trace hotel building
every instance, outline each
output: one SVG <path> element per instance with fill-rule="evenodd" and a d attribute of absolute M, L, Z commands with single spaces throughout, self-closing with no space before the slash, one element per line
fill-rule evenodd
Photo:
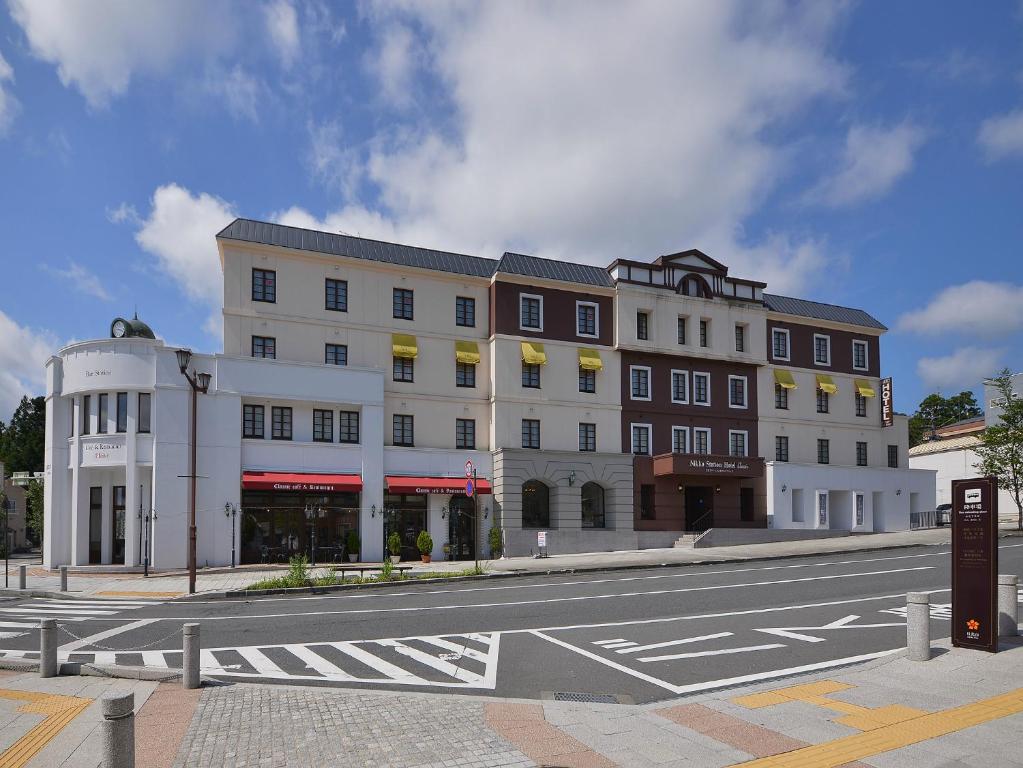
<path fill-rule="evenodd" d="M 933 506 L 933 475 L 907 469 L 905 417 L 883 427 L 879 407 L 879 338 L 885 327 L 865 312 L 768 294 L 764 283 L 730 276 L 727 267 L 695 249 L 645 262 L 621 259 L 604 268 L 507 253 L 496 260 L 238 219 L 216 236 L 224 279 L 223 354 L 191 356 L 190 370 L 211 374 L 208 391 L 196 399 L 198 563 L 277 562 L 301 551 L 321 561 L 345 560 L 356 548 L 362 560 L 379 561 L 389 532 L 399 533 L 403 558 L 417 558 L 417 532 L 430 531 L 436 560 L 490 555 L 490 527 L 497 527 L 507 555 L 535 553 L 541 531 L 552 554 L 668 546 L 687 533 L 802 536 L 827 531 L 906 529 L 911 510 Z M 109 338 L 70 344 L 48 362 L 45 564 L 183 565 L 186 557 L 191 393 L 175 354 L 137 319 L 114 321 Z M 464 488 L 469 460 L 478 474 L 471 499 Z"/>

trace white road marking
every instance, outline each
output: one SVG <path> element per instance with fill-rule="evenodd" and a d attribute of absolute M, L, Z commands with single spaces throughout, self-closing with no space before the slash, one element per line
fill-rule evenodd
<path fill-rule="evenodd" d="M 58 649 L 59 652 L 73 652 L 77 650 L 125 632 L 131 631 L 158 621 L 158 619 L 153 618 L 139 620 L 132 622 L 97 633 L 82 639 L 73 641 L 62 645 Z"/>
<path fill-rule="evenodd" d="M 253 647 L 243 647 L 235 649 L 237 653 L 261 675 L 271 675 L 283 673 L 283 670 L 257 648 Z"/>
<path fill-rule="evenodd" d="M 488 655 L 466 645 L 459 645 L 447 640 L 442 637 L 419 637 L 418 640 L 452 652 L 460 657 L 464 657 L 485 663 L 488 661 Z"/>
<path fill-rule="evenodd" d="M 0 621 L 0 628 L 7 629 L 38 629 L 38 621 L 22 622 L 4 621 Z"/>
<path fill-rule="evenodd" d="M 638 645 L 633 641 L 625 641 L 623 642 L 619 642 L 607 644 L 601 647 L 608 649 L 628 648 L 627 647 Z"/>
<path fill-rule="evenodd" d="M 356 679 L 324 658 L 307 646 L 299 644 L 293 644 L 282 647 L 306 663 L 307 667 L 330 679 L 343 681 Z"/>
<path fill-rule="evenodd" d="M 662 642 L 622 649 L 615 651 L 619 654 L 629 654 L 649 651 L 661 648 L 684 644 L 688 644 L 707 640 L 716 639 L 732 636 L 734 633 L 725 631 L 717 633 Z"/>
<path fill-rule="evenodd" d="M 0 613 L 8 614 L 31 615 L 36 615 L 41 617 L 78 616 L 95 616 L 112 615 L 117 613 L 117 611 L 92 609 L 94 610 L 68 609 L 46 608 L 6 608 L 0 609 Z"/>
<path fill-rule="evenodd" d="M 164 652 L 160 651 L 143 651 L 141 652 L 143 666 L 155 668 L 169 668 Z"/>
<path fill-rule="evenodd" d="M 483 680 L 482 676 L 463 668 L 454 665 L 448 662 L 395 640 L 379 641 L 379 644 L 394 648 L 397 653 L 408 657 L 424 665 L 432 668 L 444 674 L 474 686 L 482 685 Z"/>
<path fill-rule="evenodd" d="M 29 634 L 28 632 L 20 632 L 0 631 L 0 639 L 11 639 L 23 636 Z"/>
<path fill-rule="evenodd" d="M 595 645 L 603 646 L 603 645 L 622 642 L 626 640 L 623 638 L 618 638 L 612 639 L 593 641 Z"/>
<path fill-rule="evenodd" d="M 575 646 L 537 630 L 529 630 L 530 634 L 583 656 L 636 678 L 665 689 L 674 692 L 676 686 L 608 659 L 584 649 Z"/>
<path fill-rule="evenodd" d="M 723 655 L 728 655 L 781 648 L 786 646 L 780 643 L 751 646 L 692 652 L 639 658 L 638 661 L 646 663 L 653 662 L 705 657 Z"/>
<path fill-rule="evenodd" d="M 808 631 L 819 632 L 836 629 L 858 629 L 896 627 L 902 627 L 906 626 L 905 622 L 853 625 L 852 622 L 861 617 L 857 615 L 850 615 L 821 626 L 809 626 L 774 628 L 756 628 L 755 631 L 813 643 L 825 642 L 826 638 L 802 633 Z"/>
<path fill-rule="evenodd" d="M 747 589 L 756 587 L 850 579 L 932 570 L 937 566 L 919 566 L 917 567 L 766 581 L 713 585 L 635 592 L 549 598 L 545 599 L 453 605 L 331 610 L 325 611 L 294 612 L 232 616 L 168 617 L 159 619 L 184 622 L 194 621 L 205 622 L 222 620 L 231 621 L 248 621 L 261 619 L 345 615 L 357 615 L 435 611 L 453 611 L 474 609 L 537 605 L 658 596 L 669 594 L 677 594 L 734 589 Z"/>
<path fill-rule="evenodd" d="M 391 681 L 407 684 L 423 684 L 428 682 L 421 678 L 366 651 L 351 642 L 333 642 L 328 644 L 340 651 L 391 679 Z"/>

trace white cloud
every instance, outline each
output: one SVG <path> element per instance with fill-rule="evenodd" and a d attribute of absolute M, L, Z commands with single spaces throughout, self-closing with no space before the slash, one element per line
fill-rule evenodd
<path fill-rule="evenodd" d="M 259 110 L 265 104 L 268 97 L 267 90 L 263 82 L 248 72 L 240 65 L 236 65 L 228 70 L 218 66 L 208 69 L 203 82 L 203 86 L 206 92 L 218 98 L 232 116 L 236 118 L 249 120 L 254 123 L 259 122 Z"/>
<path fill-rule="evenodd" d="M 113 209 L 107 208 L 106 215 L 109 221 L 116 224 L 127 222 L 138 224 L 140 220 L 135 207 L 123 201 L 117 208 Z"/>
<path fill-rule="evenodd" d="M 16 115 L 20 109 L 20 104 L 7 89 L 6 83 L 14 83 L 14 74 L 12 68 L 0 52 L 0 137 L 4 136 L 7 132 Z"/>
<path fill-rule="evenodd" d="M 1015 155 L 1023 155 L 1023 108 L 1014 111 L 987 119 L 982 124 L 978 134 L 978 141 L 984 151 L 987 158 L 992 161 Z"/>
<path fill-rule="evenodd" d="M 415 37 L 410 29 L 402 24 L 384 24 L 380 46 L 368 59 L 368 66 L 371 72 L 378 80 L 384 100 L 394 106 L 401 108 L 408 106 L 413 102 L 413 90 L 412 83 L 416 68 L 422 61 Z"/>
<path fill-rule="evenodd" d="M 56 337 L 50 332 L 21 326 L 0 309 L 0 420 L 7 422 L 23 395 L 35 396 L 45 394 L 45 362 L 57 349 L 59 345 Z"/>
<path fill-rule="evenodd" d="M 308 161 L 316 176 L 330 186 L 338 188 L 348 197 L 354 195 L 359 181 L 363 175 L 359 156 L 353 148 L 346 146 L 342 139 L 343 133 L 340 123 L 335 120 L 322 123 L 310 123 L 308 127 L 310 138 L 310 145 L 307 155 Z"/>
<path fill-rule="evenodd" d="M 233 206 L 220 198 L 204 193 L 194 195 L 187 189 L 172 183 L 157 188 L 153 195 L 150 213 L 139 225 L 135 238 L 143 250 L 155 257 L 157 267 L 177 283 L 189 299 L 209 307 L 211 314 L 205 329 L 216 337 L 221 321 L 220 311 L 223 301 L 223 277 L 216 243 L 215 235 L 236 217 Z"/>
<path fill-rule="evenodd" d="M 977 280 L 946 288 L 939 293 L 923 308 L 909 312 L 901 316 L 898 322 L 898 330 L 927 334 L 954 332 L 980 337 L 993 337 L 1017 332 L 1023 329 L 1023 287 L 1009 283 Z"/>
<path fill-rule="evenodd" d="M 946 356 L 921 358 L 917 363 L 917 371 L 924 384 L 940 391 L 949 391 L 975 387 L 981 379 L 995 374 L 999 369 L 1005 349 L 980 348 L 969 346 L 957 350 Z"/>
<path fill-rule="evenodd" d="M 300 48 L 300 39 L 297 14 L 293 5 L 286 0 L 275 0 L 266 5 L 263 10 L 266 29 L 281 61 L 284 68 L 290 68 L 298 55 Z"/>
<path fill-rule="evenodd" d="M 747 278 L 763 275 L 760 259 L 766 256 L 773 275 L 795 291 L 810 275 L 797 266 L 818 266 L 825 259 L 814 241 L 782 233 L 755 243 L 743 237 L 742 225 L 784 174 L 784 147 L 766 136 L 783 127 L 799 127 L 800 112 L 815 99 L 842 94 L 846 71 L 828 52 L 832 30 L 844 11 L 813 4 L 792 10 L 768 4 L 651 2 L 621 6 L 593 3 L 493 3 L 455 6 L 434 4 L 376 5 L 370 15 L 383 40 L 397 39 L 389 83 L 407 83 L 403 35 L 412 33 L 419 64 L 416 86 L 453 109 L 452 120 L 425 119 L 417 113 L 370 142 L 365 161 L 366 183 L 379 195 L 381 216 L 355 204 L 327 218 L 379 228 L 368 234 L 495 256 L 505 248 L 605 265 L 617 257 L 644 258 L 699 246 Z"/>
<path fill-rule="evenodd" d="M 222 0 L 177 0 L 170 2 L 155 0 L 91 0 L 87 2 L 55 2 L 51 0 L 8 0 L 11 15 L 23 30 L 34 56 L 56 65 L 62 84 L 78 89 L 93 107 L 101 107 L 126 90 L 133 77 L 140 74 L 161 74 L 190 53 L 206 57 L 216 56 L 231 44 L 234 28 L 227 3 Z"/>
<path fill-rule="evenodd" d="M 43 270 L 54 276 L 72 283 L 79 291 L 104 301 L 111 301 L 112 298 L 105 288 L 100 278 L 88 269 L 74 261 L 70 261 L 66 270 L 44 264 L 40 266 Z"/>
<path fill-rule="evenodd" d="M 838 207 L 856 204 L 881 197 L 890 191 L 898 181 L 912 169 L 915 154 L 927 137 L 922 129 L 907 121 L 893 127 L 854 125 L 849 129 L 838 171 L 822 180 L 805 196 L 808 202 Z"/>

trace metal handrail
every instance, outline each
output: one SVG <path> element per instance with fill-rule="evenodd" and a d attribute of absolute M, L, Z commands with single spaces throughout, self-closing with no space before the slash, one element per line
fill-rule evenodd
<path fill-rule="evenodd" d="M 703 532 L 698 526 L 704 519 L 713 514 L 713 509 L 708 510 L 702 515 L 693 522 L 692 527 L 686 528 L 684 532 L 687 533 L 698 533 Z"/>

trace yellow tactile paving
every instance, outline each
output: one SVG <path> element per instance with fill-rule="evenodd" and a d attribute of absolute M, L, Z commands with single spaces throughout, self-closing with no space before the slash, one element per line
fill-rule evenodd
<path fill-rule="evenodd" d="M 891 705 L 872 709 L 862 707 L 859 712 L 852 712 L 843 717 L 835 719 L 837 723 L 863 731 L 872 730 L 884 726 L 906 721 L 930 713 L 926 711 L 900 705 Z"/>
<path fill-rule="evenodd" d="M 94 593 L 97 596 L 120 597 L 135 597 L 170 598 L 174 598 L 182 596 L 184 592 L 161 592 L 139 591 L 101 591 Z"/>
<path fill-rule="evenodd" d="M 19 713 L 44 715 L 45 719 L 36 725 L 0 755 L 0 768 L 19 768 L 25 765 L 41 750 L 68 724 L 91 704 L 92 700 L 73 696 L 55 695 L 5 689 L 0 689 L 0 698 L 23 701 L 28 702 L 18 709 Z"/>
<path fill-rule="evenodd" d="M 1023 712 L 1023 688 L 1011 692 L 955 708 L 917 716 L 911 719 L 883 726 L 821 744 L 809 746 L 781 754 L 742 763 L 746 768 L 832 768 L 945 735 L 1011 715 Z"/>
<path fill-rule="evenodd" d="M 804 701 L 812 697 L 818 697 L 855 687 L 850 684 L 829 680 L 823 680 L 817 682 L 783 688 L 745 696 L 733 699 L 734 703 L 749 708 L 759 708 L 783 703 L 794 700 Z"/>

